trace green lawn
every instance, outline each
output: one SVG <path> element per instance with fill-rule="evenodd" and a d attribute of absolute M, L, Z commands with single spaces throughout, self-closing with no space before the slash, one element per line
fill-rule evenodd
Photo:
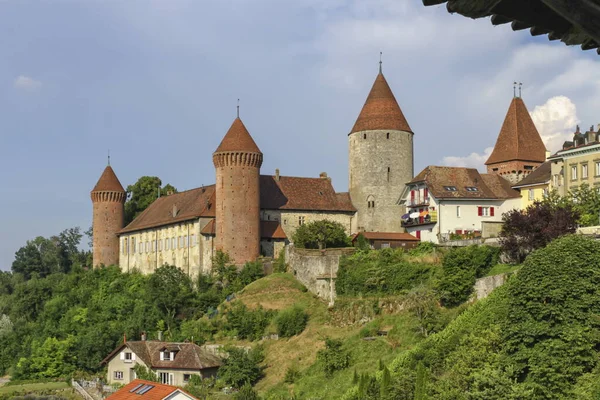
<path fill-rule="evenodd" d="M 51 390 L 64 389 L 70 386 L 65 382 L 45 382 L 43 383 L 34 383 L 19 385 L 10 386 L 6 386 L 0 387 L 0 394 L 6 394 L 16 392 L 28 392 L 46 390 Z"/>

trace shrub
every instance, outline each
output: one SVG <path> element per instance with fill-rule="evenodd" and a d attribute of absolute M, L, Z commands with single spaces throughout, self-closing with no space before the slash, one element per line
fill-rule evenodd
<path fill-rule="evenodd" d="M 242 348 L 230 347 L 226 349 L 228 356 L 223 360 L 223 364 L 219 370 L 219 377 L 225 382 L 239 388 L 246 384 L 252 385 L 262 378 L 264 368 L 260 365 L 264 360 L 264 356 L 262 347 L 258 346 L 248 351 Z"/>
<path fill-rule="evenodd" d="M 295 365 L 291 365 L 286 371 L 285 377 L 284 378 L 284 382 L 291 384 L 295 383 L 301 375 L 299 370 L 298 369 Z"/>
<path fill-rule="evenodd" d="M 343 348 L 342 340 L 326 338 L 325 341 L 325 348 L 318 351 L 317 358 L 321 363 L 326 376 L 331 376 L 336 371 L 344 369 L 350 366 L 350 355 L 348 351 Z"/>
<path fill-rule="evenodd" d="M 307 313 L 297 305 L 290 308 L 280 312 L 275 319 L 278 335 L 282 337 L 291 337 L 299 334 L 303 332 L 307 324 L 309 317 Z"/>
<path fill-rule="evenodd" d="M 421 242 L 414 248 L 409 250 L 409 255 L 414 256 L 426 255 L 434 253 L 436 249 L 436 245 L 431 242 L 427 241 L 425 242 Z"/>
<path fill-rule="evenodd" d="M 370 250 L 370 245 L 368 241 L 364 236 L 362 233 L 359 233 L 355 240 L 355 247 L 360 250 L 364 250 L 366 251 Z"/>
<path fill-rule="evenodd" d="M 273 315 L 273 311 L 265 310 L 260 306 L 255 310 L 249 310 L 243 302 L 236 301 L 226 313 L 226 318 L 225 329 L 236 335 L 240 339 L 246 339 L 257 340 L 261 338 Z"/>
<path fill-rule="evenodd" d="M 233 397 L 234 400 L 259 400 L 260 398 L 257 393 L 252 387 L 250 384 L 246 383 L 240 389 Z"/>
<path fill-rule="evenodd" d="M 468 247 L 456 248 L 446 253 L 442 261 L 443 271 L 439 286 L 442 302 L 448 306 L 455 306 L 467 300 L 472 292 L 476 278 L 483 276 L 498 262 L 500 249 L 489 246 L 483 246 L 473 245 Z"/>
<path fill-rule="evenodd" d="M 349 238 L 346 234 L 344 226 L 340 223 L 328 220 L 320 220 L 301 225 L 293 235 L 293 241 L 295 246 L 299 248 L 318 249 L 324 248 L 349 247 L 351 243 Z"/>
<path fill-rule="evenodd" d="M 282 273 L 288 272 L 287 271 L 287 265 L 285 261 L 285 249 L 282 249 L 279 253 L 278 257 L 276 259 L 273 264 L 273 272 Z"/>

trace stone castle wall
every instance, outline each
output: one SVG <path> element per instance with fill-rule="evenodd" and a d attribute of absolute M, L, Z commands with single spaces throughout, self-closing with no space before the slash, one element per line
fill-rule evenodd
<path fill-rule="evenodd" d="M 400 217 L 404 211 L 404 207 L 396 204 L 405 186 L 414 177 L 413 162 L 413 134 L 409 132 L 390 130 L 373 130 L 353 133 L 349 135 L 349 189 L 353 204 L 358 211 L 357 216 L 351 231 L 362 231 L 402 232 Z"/>

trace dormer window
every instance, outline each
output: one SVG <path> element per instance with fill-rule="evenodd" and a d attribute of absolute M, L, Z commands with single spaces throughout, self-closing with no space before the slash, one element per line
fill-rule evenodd
<path fill-rule="evenodd" d="M 476 187 L 466 187 L 466 190 L 469 192 L 478 192 L 478 188 Z"/>
<path fill-rule="evenodd" d="M 457 191 L 457 190 L 456 186 L 444 186 L 444 190 L 449 191 Z"/>
<path fill-rule="evenodd" d="M 171 353 L 168 351 L 164 351 L 163 354 L 163 360 L 166 361 L 170 361 L 171 359 Z"/>

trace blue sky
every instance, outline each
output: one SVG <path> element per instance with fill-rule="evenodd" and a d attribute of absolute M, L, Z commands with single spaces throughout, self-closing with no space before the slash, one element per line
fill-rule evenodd
<path fill-rule="evenodd" d="M 16 250 L 30 238 L 53 235 L 71 226 L 91 226 L 90 192 L 106 164 L 107 150 L 111 151 L 113 167 L 125 187 L 144 175 L 154 175 L 182 190 L 215 182 L 211 156 L 235 116 L 236 99 L 240 97 L 241 117 L 264 154 L 263 173 L 270 174 L 278 167 L 283 175 L 316 176 L 323 170 L 329 173 L 337 190 L 347 190 L 347 137 L 377 72 L 379 51 L 383 51 L 383 70 L 415 134 L 415 172 L 430 164 L 481 166 L 495 140 L 512 95 L 512 81 L 524 82 L 523 97 L 551 150 L 581 121 L 583 127 L 599 123 L 600 90 L 600 56 L 539 37 L 531 38 L 527 31 L 513 32 L 509 26 L 493 27 L 488 20 L 475 21 L 447 13 L 445 6 L 424 8 L 419 1 L 378 0 L 368 1 L 308 0 L 132 1 L 12 1 L 0 2 L 0 164 L 3 198 L 0 209 L 0 268 L 9 269 Z"/>

